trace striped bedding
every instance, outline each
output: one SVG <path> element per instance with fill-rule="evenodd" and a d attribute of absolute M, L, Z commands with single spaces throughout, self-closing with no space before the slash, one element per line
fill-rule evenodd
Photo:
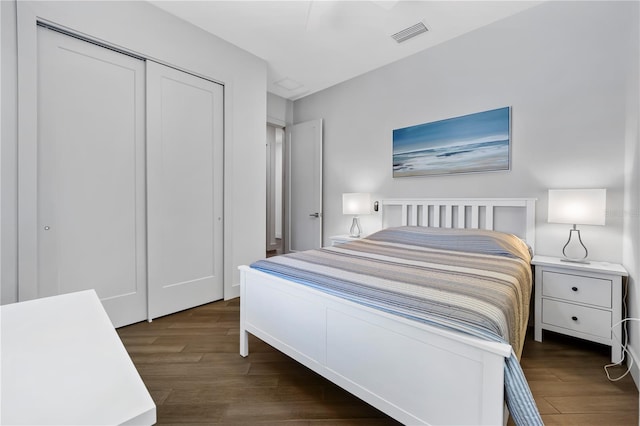
<path fill-rule="evenodd" d="M 483 230 L 453 229 L 418 227 L 399 227 L 382 230 L 365 238 L 336 246 L 279 256 L 256 262 L 250 267 L 368 306 L 418 321 L 455 330 L 490 340 L 509 343 L 514 350 L 513 356 L 506 359 L 505 368 L 506 401 L 516 424 L 542 424 L 536 407 L 517 359 L 521 351 L 527 326 L 532 283 L 529 250 L 525 243 L 513 235 Z"/>

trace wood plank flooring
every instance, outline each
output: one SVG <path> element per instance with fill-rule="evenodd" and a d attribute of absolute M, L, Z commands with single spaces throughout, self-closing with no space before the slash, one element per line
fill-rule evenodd
<path fill-rule="evenodd" d="M 227 425 L 367 425 L 396 425 L 400 424 L 255 338 L 250 338 L 250 357 L 239 357 L 239 298 L 229 301 L 220 301 L 154 320 L 152 323 L 142 322 L 117 330 L 157 406 L 158 424 Z M 617 383 L 608 382 L 601 367 L 608 362 L 609 353 L 606 347 L 548 333 L 543 344 L 528 339 L 523 355 L 522 365 L 546 425 L 638 425 L 638 393 L 630 376 Z"/>
<path fill-rule="evenodd" d="M 607 379 L 603 366 L 610 363 L 610 348 L 605 346 L 545 331 L 543 335 L 543 343 L 535 342 L 530 335 L 526 342 L 521 363 L 540 412 L 546 425 L 638 425 L 638 392 L 630 374 L 618 382 L 612 382 Z M 618 377 L 626 370 L 620 366 L 609 370 L 613 378 Z"/>

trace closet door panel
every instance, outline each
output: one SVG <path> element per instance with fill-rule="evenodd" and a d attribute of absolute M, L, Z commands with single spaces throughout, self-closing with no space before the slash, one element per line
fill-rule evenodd
<path fill-rule="evenodd" d="M 222 269 L 222 220 L 223 132 L 222 124 L 223 90 L 219 84 L 149 61 L 147 65 L 148 161 L 148 235 L 149 311 L 153 318 L 223 298 Z"/>
<path fill-rule="evenodd" d="M 145 207 L 144 61 L 39 26 L 38 31 L 38 128 L 37 159 L 20 159 L 37 162 L 37 228 L 26 230 L 37 234 L 37 251 L 25 254 L 34 257 L 37 270 L 35 286 L 38 298 L 94 288 L 115 326 L 121 326 L 147 318 Z"/>

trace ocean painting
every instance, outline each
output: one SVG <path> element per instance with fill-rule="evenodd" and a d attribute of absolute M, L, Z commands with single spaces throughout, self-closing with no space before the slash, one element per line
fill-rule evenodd
<path fill-rule="evenodd" d="M 510 107 L 496 109 L 404 128 L 393 130 L 393 177 L 400 177 L 465 173 L 510 170 Z"/>

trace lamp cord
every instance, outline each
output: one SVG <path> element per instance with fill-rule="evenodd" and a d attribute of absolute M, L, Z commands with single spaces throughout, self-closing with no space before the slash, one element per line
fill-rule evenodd
<path fill-rule="evenodd" d="M 604 369 L 608 379 L 613 382 L 619 381 L 620 380 L 629 374 L 634 364 L 634 358 L 627 348 L 628 344 L 628 337 L 627 326 L 628 322 L 633 321 L 640 322 L 640 318 L 626 318 L 614 324 L 611 329 L 613 340 L 620 344 L 622 349 L 622 359 L 618 362 L 605 365 Z M 609 372 L 610 368 L 618 366 L 621 366 L 627 357 L 629 361 L 627 369 L 623 374 L 616 378 L 612 378 Z M 614 330 L 618 325 L 622 325 L 624 338 L 624 343 L 621 342 Z M 623 301 L 624 313 L 627 309 L 626 300 L 628 289 L 628 285 L 625 284 L 624 289 Z"/>

